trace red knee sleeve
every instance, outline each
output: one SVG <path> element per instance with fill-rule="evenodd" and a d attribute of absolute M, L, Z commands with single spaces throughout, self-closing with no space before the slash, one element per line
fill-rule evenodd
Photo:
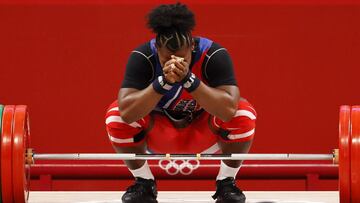
<path fill-rule="evenodd" d="M 238 109 L 236 113 L 233 118 L 229 122 L 224 122 L 214 116 L 212 120 L 212 124 L 215 128 L 219 130 L 222 140 L 228 142 L 242 142 L 251 140 L 254 136 L 255 132 L 255 123 L 257 115 L 255 109 L 251 105 L 251 104 L 246 101 L 240 101 L 238 105 Z"/>
<path fill-rule="evenodd" d="M 149 116 L 147 116 L 135 122 L 129 124 L 123 121 L 121 117 L 121 112 L 119 110 L 117 100 L 110 105 L 108 109 L 105 117 L 106 129 L 110 140 L 113 145 L 122 146 L 135 146 L 141 143 L 144 139 L 145 134 L 144 130 L 148 126 Z"/>

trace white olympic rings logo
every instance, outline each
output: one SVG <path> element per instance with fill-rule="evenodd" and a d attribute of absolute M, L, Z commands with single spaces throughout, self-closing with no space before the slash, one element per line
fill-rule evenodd
<path fill-rule="evenodd" d="M 167 174 L 171 175 L 175 175 L 179 173 L 183 174 L 184 175 L 189 175 L 200 166 L 200 161 L 198 160 L 173 160 L 163 159 L 159 161 L 159 167 L 167 172 Z M 190 162 L 194 162 L 194 164 L 192 163 Z"/>

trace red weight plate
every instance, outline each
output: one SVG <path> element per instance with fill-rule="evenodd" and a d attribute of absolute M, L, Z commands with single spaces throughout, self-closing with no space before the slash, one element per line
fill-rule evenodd
<path fill-rule="evenodd" d="M 349 106 L 341 106 L 340 108 L 339 127 L 339 186 L 340 202 L 343 203 L 350 203 L 351 194 L 350 173 L 350 159 L 351 161 L 350 153 L 350 119 L 351 107 Z"/>
<path fill-rule="evenodd" d="M 26 200 L 30 199 L 29 198 L 30 190 L 30 176 L 31 178 L 30 170 L 31 168 L 29 164 L 25 164 L 25 169 L 26 181 L 26 189 L 25 187 L 26 195 Z M 27 111 L 26 121 L 25 126 L 27 130 L 26 133 L 27 131 L 25 138 L 26 150 L 30 148 L 31 148 L 30 141 L 31 139 L 30 134 L 30 123 L 29 114 Z"/>
<path fill-rule="evenodd" d="M 8 203 L 12 203 L 13 201 L 13 197 L 12 170 L 12 149 L 13 133 L 12 129 L 13 125 L 13 119 L 15 108 L 16 107 L 12 105 L 8 105 L 4 107 L 2 127 L 1 152 L 1 172 L 2 198 L 3 202 Z"/>
<path fill-rule="evenodd" d="M 13 137 L 13 187 L 14 197 L 15 203 L 26 203 L 28 198 L 29 188 L 28 175 L 25 163 L 25 155 L 27 146 L 28 124 L 28 116 L 27 107 L 23 105 L 19 105 L 15 108 L 13 132 Z"/>
<path fill-rule="evenodd" d="M 0 104 L 0 158 L 1 156 L 1 134 L 2 122 L 2 118 L 4 106 Z M 2 203 L 1 192 L 1 174 L 0 177 L 0 203 Z M 0 169 L 1 167 L 1 160 L 0 162 Z"/>
<path fill-rule="evenodd" d="M 351 112 L 351 202 L 357 203 L 360 202 L 360 106 L 353 106 Z"/>

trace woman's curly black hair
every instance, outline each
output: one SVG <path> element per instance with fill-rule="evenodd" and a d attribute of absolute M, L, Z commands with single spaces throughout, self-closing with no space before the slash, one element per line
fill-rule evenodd
<path fill-rule="evenodd" d="M 191 32 L 195 26 L 195 20 L 193 12 L 185 5 L 180 3 L 173 4 L 161 5 L 153 9 L 148 15 L 148 26 L 156 35 L 156 42 L 158 46 L 166 46 L 169 50 L 173 51 L 177 51 L 184 45 L 191 45 L 191 39 L 192 37 Z"/>

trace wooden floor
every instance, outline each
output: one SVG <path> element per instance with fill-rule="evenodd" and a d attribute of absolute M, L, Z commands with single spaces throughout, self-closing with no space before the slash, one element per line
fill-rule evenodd
<path fill-rule="evenodd" d="M 267 191 L 265 192 L 258 191 L 254 192 L 249 191 L 245 193 L 247 197 L 247 203 L 339 203 L 338 192 L 278 192 L 280 191 L 272 192 Z M 30 203 L 121 203 L 121 192 L 30 192 Z M 159 203 L 167 203 L 194 202 L 206 203 L 215 202 L 211 199 L 212 191 L 196 192 L 186 192 L 175 191 L 171 192 L 159 192 L 158 199 Z"/>

